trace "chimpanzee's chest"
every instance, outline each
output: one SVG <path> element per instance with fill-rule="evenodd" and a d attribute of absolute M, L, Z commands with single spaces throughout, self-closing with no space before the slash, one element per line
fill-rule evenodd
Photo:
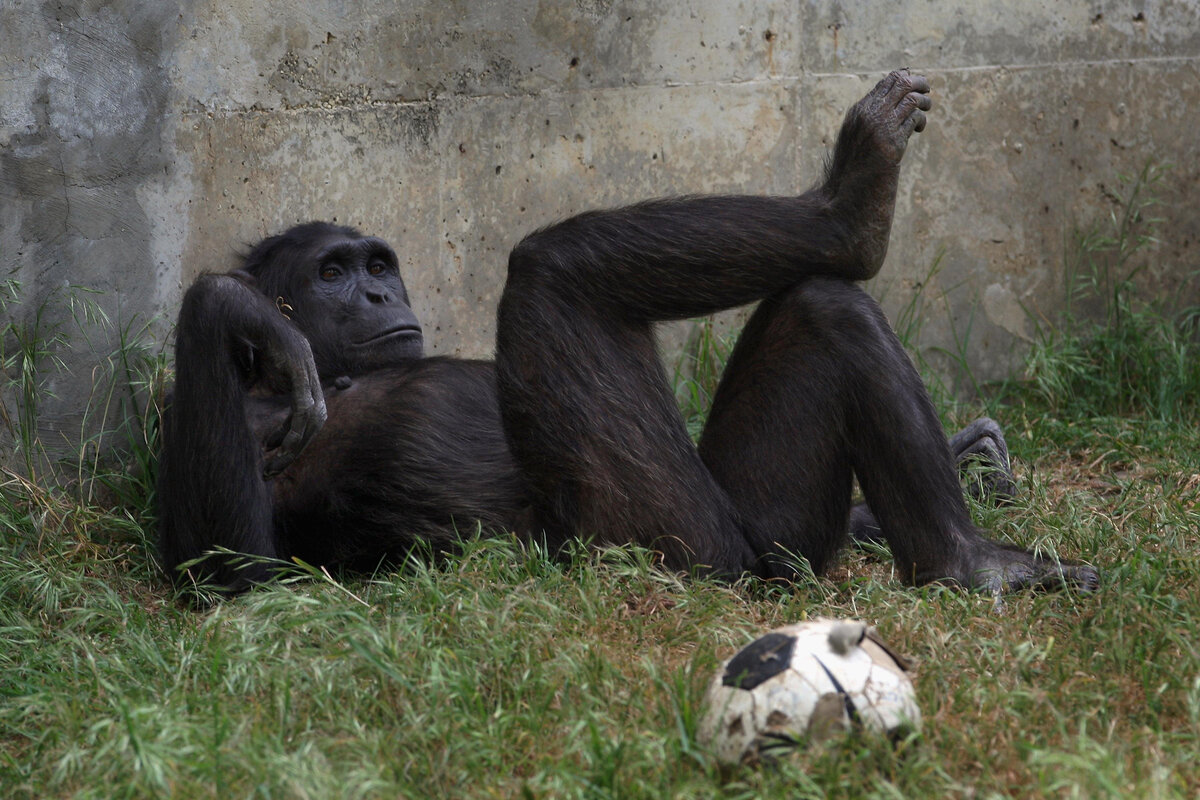
<path fill-rule="evenodd" d="M 355 550 L 402 550 L 418 540 L 443 542 L 470 534 L 479 527 L 512 530 L 528 506 L 526 488 L 504 438 L 490 364 L 449 360 L 431 363 L 427 369 L 382 371 L 327 387 L 324 391 L 328 415 L 325 424 L 296 460 L 272 482 L 279 533 L 293 542 L 296 551 L 344 560 Z M 247 407 L 248 421 L 267 456 L 289 414 L 286 397 L 253 398 Z"/>

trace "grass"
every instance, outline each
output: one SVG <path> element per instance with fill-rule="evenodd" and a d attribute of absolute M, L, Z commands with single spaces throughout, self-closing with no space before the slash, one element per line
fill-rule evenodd
<path fill-rule="evenodd" d="M 1121 318 L 1076 318 L 1044 327 L 1043 363 L 1075 364 L 1088 379 L 1051 392 L 1036 373 L 988 407 L 1005 424 L 1021 487 L 1014 505 L 973 507 L 976 519 L 1000 539 L 1089 561 L 1104 570 L 1095 595 L 1020 593 L 998 613 L 989 599 L 936 587 L 905 589 L 882 554 L 851 550 L 830 574 L 786 586 L 747 581 L 731 586 L 663 574 L 643 550 L 576 551 L 557 561 L 508 539 L 470 541 L 462 554 L 432 563 L 417 557 L 396 571 L 354 578 L 301 569 L 288 580 L 201 611 L 187 604 L 161 579 L 153 556 L 153 454 L 165 364 L 128 328 L 95 396 L 98 417 L 114 409 L 126 456 L 114 466 L 97 457 L 98 439 L 86 438 L 65 489 L 6 473 L 0 484 L 0 797 L 469 797 L 566 798 L 947 797 L 1194 797 L 1200 793 L 1200 644 L 1200 430 L 1194 405 L 1153 406 L 1144 392 L 1111 403 L 1101 366 L 1079 366 L 1072 353 L 1123 325 L 1134 347 L 1144 347 L 1128 319 L 1158 323 L 1187 348 L 1189 330 L 1126 290 Z M 863 618 L 917 662 L 916 686 L 926 725 L 917 746 L 896 750 L 881 740 L 852 735 L 802 751 L 772 767 L 724 769 L 694 740 L 706 685 L 721 659 L 767 628 L 817 615 Z M 2 392 L 16 463 L 27 457 L 44 473 L 48 463 L 15 403 L 44 376 L 26 366 L 49 363 L 44 339 L 9 332 Z M 704 332 L 681 395 L 694 428 L 698 424 L 728 343 Z M 911 334 L 921 321 L 911 314 L 899 322 Z M 1120 262 L 1123 276 L 1136 268 L 1132 255 Z"/>
<path fill-rule="evenodd" d="M 1168 302 L 1156 295 L 1149 301 L 1142 296 L 1141 282 L 1152 259 L 1147 250 L 1157 242 L 1156 189 L 1167 169 L 1148 162 L 1136 176 L 1120 178 L 1109 221 L 1078 232 L 1064 265 L 1066 307 L 1054 322 L 1033 315 L 1037 334 L 1029 358 L 1024 389 L 1036 393 L 1051 409 L 1071 414 L 1148 414 L 1163 420 L 1196 413 L 1200 403 L 1200 306 Z M 1197 276 L 1194 272 L 1177 294 L 1181 298 L 1196 296 L 1186 290 Z"/>
<path fill-rule="evenodd" d="M 977 796 L 1186 797 L 1200 791 L 1200 658 L 1193 634 L 1200 619 L 1200 513 L 1200 444 L 1193 429 L 1140 420 L 1056 421 L 1031 409 L 1008 420 L 1024 486 L 1016 506 L 975 510 L 1003 538 L 1083 557 L 1105 569 L 1104 585 L 1095 596 L 1019 594 L 997 615 L 988 599 L 937 588 L 907 589 L 894 582 L 888 562 L 851 552 L 833 574 L 793 587 L 684 581 L 656 570 L 644 550 L 580 551 L 559 562 L 507 540 L 473 541 L 465 553 L 435 567 L 418 559 L 397 572 L 337 581 L 303 576 L 200 612 L 185 606 L 158 577 L 143 529 L 119 515 L 91 510 L 38 541 L 37 514 L 6 516 L 0 560 L 0 789 L 4 797 L 750 797 Z M 800 754 L 773 769 L 722 771 L 693 740 L 705 685 L 719 661 L 761 630 L 810 615 L 854 616 L 869 620 L 919 664 L 916 683 L 927 726 L 920 745 L 901 756 L 880 741 L 853 737 Z"/>
<path fill-rule="evenodd" d="M 682 417 L 693 441 L 699 440 L 724 367 L 736 344 L 738 334 L 722 335 L 711 317 L 694 320 L 695 330 L 677 363 L 673 375 L 673 381 Z"/>
<path fill-rule="evenodd" d="M 201 612 L 183 604 L 157 573 L 142 507 L 105 509 L 72 493 L 8 480 L 0 509 L 0 795 L 7 797 L 850 797 L 1189 797 L 1200 791 L 1200 653 L 1193 634 L 1200 618 L 1200 441 L 1194 423 L 1142 417 L 1060 417 L 1028 403 L 1004 414 L 1022 485 L 1018 503 L 1002 509 L 975 507 L 978 520 L 1004 539 L 1083 558 L 1104 569 L 1103 587 L 1094 596 L 1018 594 L 997 615 L 988 599 L 938 588 L 906 589 L 895 581 L 888 561 L 852 551 L 830 575 L 787 588 L 749 581 L 732 586 L 665 575 L 644 550 L 579 551 L 559 562 L 509 540 L 473 541 L 463 554 L 433 566 L 419 558 L 394 573 L 337 579 L 306 574 Z M 919 745 L 900 754 L 881 741 L 851 737 L 798 754 L 774 768 L 722 770 L 694 740 L 705 684 L 721 659 L 765 628 L 815 615 L 863 617 L 918 662 L 916 686 L 927 724 Z"/>

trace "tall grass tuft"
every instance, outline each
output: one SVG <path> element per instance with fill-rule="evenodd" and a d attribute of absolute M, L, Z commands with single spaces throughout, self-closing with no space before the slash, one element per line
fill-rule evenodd
<path fill-rule="evenodd" d="M 0 418 L 10 449 L 0 460 L 0 531 L 12 536 L 6 542 L 9 554 L 35 555 L 63 547 L 90 550 L 106 545 L 127 546 L 141 554 L 135 560 L 144 576 L 150 549 L 147 532 L 153 530 L 154 491 L 158 446 L 158 425 L 169 371 L 163 346 L 155 343 L 150 323 L 113 323 L 88 290 L 75 286 L 54 290 L 40 302 L 28 302 L 16 281 L 0 283 L 0 309 L 5 315 L 0 331 Z M 68 370 L 59 354 L 69 347 L 102 354 L 90 374 L 90 391 L 81 411 L 79 432 L 74 441 L 47 443 L 40 437 L 39 416 L 50 386 Z M 115 348 L 105 356 L 102 348 L 115 337 Z"/>
<path fill-rule="evenodd" d="M 695 332 L 677 361 L 674 373 L 674 384 L 682 416 L 693 441 L 698 440 L 726 363 L 736 343 L 737 334 L 722 335 L 711 317 L 696 320 Z"/>
<path fill-rule="evenodd" d="M 46 453 L 38 434 L 38 421 L 42 400 L 47 395 L 51 374 L 66 370 L 58 354 L 69 342 L 63 325 L 51 311 L 60 293 L 57 289 L 26 313 L 20 283 L 12 279 L 0 282 L 0 370 L 0 417 L 13 448 L 12 457 L 21 465 L 25 477 L 36 484 L 47 467 Z"/>
<path fill-rule="evenodd" d="M 117 347 L 98 367 L 93 386 L 97 387 L 89 404 L 99 419 L 98 432 L 82 438 L 83 445 L 77 457 L 79 485 L 89 491 L 89 501 L 102 493 L 108 502 L 130 510 L 142 519 L 149 519 L 154 513 L 160 426 L 167 389 L 173 376 L 164 345 L 155 341 L 154 321 L 142 322 L 135 318 L 117 327 Z"/>
<path fill-rule="evenodd" d="M 1200 337 L 1197 324 L 1200 306 L 1177 308 L 1165 300 L 1140 297 L 1138 278 L 1152 263 L 1148 247 L 1157 241 L 1156 190 L 1167 168 L 1147 163 L 1135 177 L 1121 177 L 1116 206 L 1105 224 L 1076 234 L 1067 252 L 1065 270 L 1067 307 L 1056 321 L 1035 319 L 1035 341 L 1027 359 L 1027 386 L 1054 411 L 1090 415 L 1142 414 L 1159 419 L 1196 415 L 1200 401 Z"/>

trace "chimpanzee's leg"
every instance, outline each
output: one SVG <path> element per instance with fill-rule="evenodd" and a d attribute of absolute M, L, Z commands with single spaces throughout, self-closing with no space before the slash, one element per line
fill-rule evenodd
<path fill-rule="evenodd" d="M 941 579 L 993 591 L 1037 585 L 1096 585 L 1096 572 L 1090 568 L 1042 561 L 1031 554 L 983 539 L 970 520 L 950 449 L 921 380 L 877 305 L 860 288 L 844 281 L 814 278 L 765 300 L 742 333 L 716 395 L 699 450 L 705 463 L 742 513 L 746 535 L 760 559 L 755 571 L 786 577 L 794 573 L 792 554 L 805 556 L 816 572 L 825 567 L 845 535 L 852 467 L 879 519 L 903 579 L 916 583 Z"/>
<path fill-rule="evenodd" d="M 888 505 L 900 544 L 896 559 L 910 580 L 915 568 L 923 573 L 944 555 L 939 547 L 926 554 L 925 541 L 952 542 L 963 531 L 972 530 L 945 438 L 921 382 L 875 303 L 859 288 L 842 280 L 810 279 L 763 302 L 741 334 L 715 398 L 699 448 L 703 460 L 743 513 L 752 547 L 764 562 L 759 571 L 790 578 L 796 554 L 807 559 L 816 573 L 824 569 L 844 541 L 849 510 L 852 470 L 873 490 L 869 499 Z"/>
<path fill-rule="evenodd" d="M 554 547 L 575 536 L 601 544 L 637 543 L 661 552 L 666 566 L 734 577 L 751 567 L 754 555 L 742 534 L 739 514 L 700 460 L 688 436 L 656 352 L 650 324 L 624 321 L 611 310 L 602 310 L 563 295 L 556 280 L 535 264 L 511 270 L 500 309 L 497 344 L 497 375 L 505 431 L 531 492 L 537 524 Z"/>
<path fill-rule="evenodd" d="M 751 566 L 755 556 L 743 535 L 739 514 L 691 445 L 655 351 L 650 325 L 655 321 L 695 316 L 761 299 L 816 273 L 861 280 L 877 272 L 886 251 L 901 158 L 912 133 L 923 129 L 930 104 L 927 80 L 902 70 L 890 74 L 847 113 L 823 184 L 797 197 L 707 197 L 664 200 L 609 211 L 584 213 L 530 235 L 513 250 L 497 320 L 497 380 L 506 435 L 527 481 L 540 526 L 554 542 L 578 535 L 606 542 L 634 542 L 661 550 L 669 567 L 704 567 L 721 574 L 736 574 Z"/>
<path fill-rule="evenodd" d="M 1000 504 L 1010 502 L 1016 495 L 1015 480 L 1005 439 L 1001 428 L 994 420 L 984 417 L 974 421 L 949 439 L 950 450 L 958 467 L 961 482 L 965 482 L 966 494 L 979 501 Z M 877 519 L 866 502 L 851 507 L 849 529 L 851 538 L 856 542 L 883 542 L 884 538 Z"/>
<path fill-rule="evenodd" d="M 901 71 L 890 75 L 847 113 L 824 184 L 795 198 L 741 197 L 684 198 L 580 215 L 527 237 L 510 255 L 508 280 L 498 311 L 496 372 L 505 432 L 528 485 L 539 523 L 554 543 L 576 535 L 602 542 L 634 542 L 661 550 L 668 567 L 704 567 L 719 574 L 786 569 L 779 556 L 794 550 L 823 565 L 844 533 L 852 468 L 858 476 L 907 579 L 918 581 L 942 578 L 988 589 L 1046 583 L 1094 583 L 1096 574 L 1087 568 L 1057 567 L 983 539 L 971 526 L 945 439 L 919 379 L 876 305 L 848 281 L 873 276 L 886 253 L 900 159 L 910 135 L 924 127 L 928 82 Z M 707 434 L 704 461 L 691 446 L 653 347 L 651 322 L 703 314 L 766 297 L 764 308 L 740 343 Z M 796 525 L 769 506 L 783 491 L 792 493 L 785 510 L 816 522 Z M 749 469 L 773 489 L 765 492 L 739 471 Z M 799 423 L 785 420 L 792 408 L 800 412 Z M 761 411 L 779 427 L 753 419 Z"/>

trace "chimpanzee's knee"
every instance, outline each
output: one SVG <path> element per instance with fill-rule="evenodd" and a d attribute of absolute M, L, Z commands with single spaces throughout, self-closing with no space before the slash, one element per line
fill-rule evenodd
<path fill-rule="evenodd" d="M 780 303 L 779 314 L 783 317 L 801 321 L 805 336 L 818 337 L 824 345 L 847 357 L 854 358 L 870 357 L 877 353 L 893 356 L 898 343 L 895 334 L 877 302 L 857 284 L 842 279 L 818 277 L 805 280 L 773 299 Z"/>

